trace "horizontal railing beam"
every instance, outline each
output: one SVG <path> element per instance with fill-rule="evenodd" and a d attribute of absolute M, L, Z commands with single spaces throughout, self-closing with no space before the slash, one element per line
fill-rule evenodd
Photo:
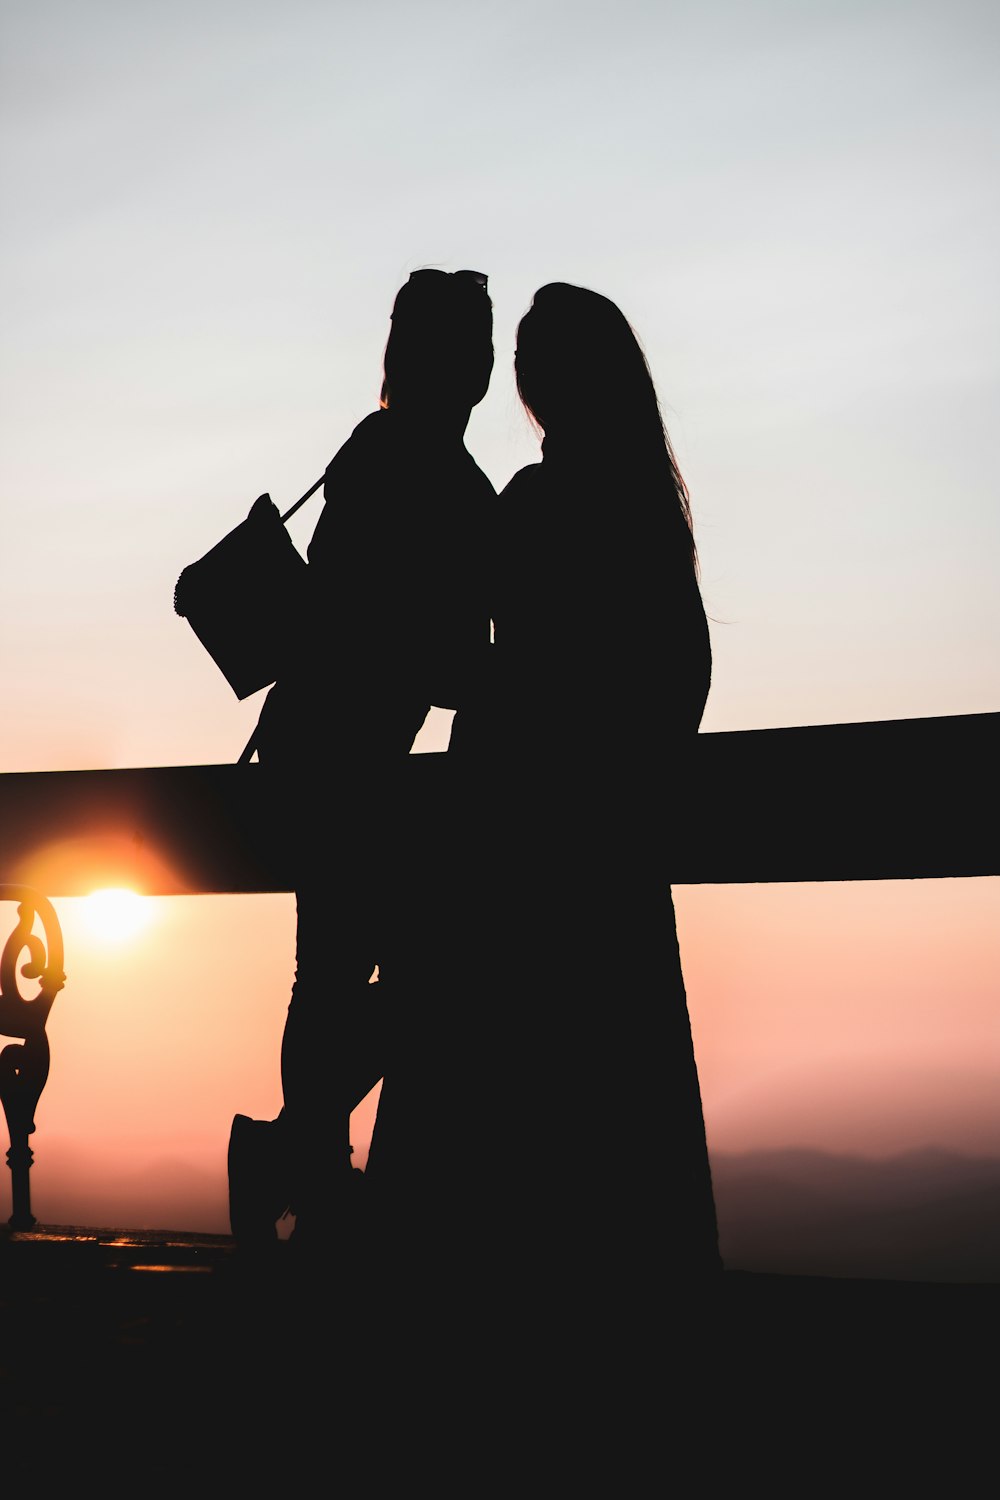
<path fill-rule="evenodd" d="M 978 876 L 1000 874 L 1000 822 L 996 772 L 1000 761 L 1000 714 L 979 714 L 699 735 L 692 787 L 693 807 L 676 854 L 669 857 L 672 884 L 830 881 Z"/>
<path fill-rule="evenodd" d="M 1000 840 L 996 788 L 1000 749 L 1000 713 L 700 734 L 688 767 L 664 766 L 661 845 L 664 881 L 674 884 L 785 882 L 974 876 L 1000 874 Z M 293 889 L 283 812 L 258 764 L 0 773 L 0 880 L 33 886 L 51 896 L 83 895 L 100 886 L 125 885 L 148 895 L 278 892 Z M 409 757 L 413 799 L 443 807 L 458 765 L 443 752 Z"/>

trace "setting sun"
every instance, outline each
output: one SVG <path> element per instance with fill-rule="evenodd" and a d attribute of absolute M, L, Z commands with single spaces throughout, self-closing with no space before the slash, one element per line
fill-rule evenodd
<path fill-rule="evenodd" d="M 91 935 L 106 943 L 124 942 L 138 935 L 151 922 L 152 904 L 150 900 L 124 888 L 108 888 L 95 891 L 84 900 L 82 908 L 86 925 Z"/>

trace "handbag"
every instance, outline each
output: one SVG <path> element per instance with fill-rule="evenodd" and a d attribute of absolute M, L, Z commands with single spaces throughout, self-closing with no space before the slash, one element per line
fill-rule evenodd
<path fill-rule="evenodd" d="M 294 641 L 300 624 L 307 563 L 295 546 L 284 524 L 324 482 L 325 474 L 283 515 L 266 492 L 258 497 L 245 520 L 179 575 L 174 591 L 174 613 L 186 619 L 200 642 L 217 664 L 238 699 L 244 699 L 276 681 L 281 664 Z"/>

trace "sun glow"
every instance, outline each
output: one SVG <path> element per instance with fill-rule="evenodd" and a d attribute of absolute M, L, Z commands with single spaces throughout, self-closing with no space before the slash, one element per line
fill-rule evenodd
<path fill-rule="evenodd" d="M 83 901 L 84 920 L 91 936 L 107 944 L 121 943 L 134 938 L 146 928 L 151 920 L 153 909 L 152 901 L 126 888 L 106 888 L 94 892 Z"/>

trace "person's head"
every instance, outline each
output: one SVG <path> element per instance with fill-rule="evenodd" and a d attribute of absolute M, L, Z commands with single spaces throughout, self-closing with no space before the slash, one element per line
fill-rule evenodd
<path fill-rule="evenodd" d="M 486 274 L 464 270 L 449 273 L 432 267 L 415 271 L 397 293 L 392 309 L 390 333 L 384 353 L 381 405 L 386 408 L 408 406 L 443 408 L 466 414 L 483 399 L 488 388 L 494 361 L 492 304 L 488 294 Z"/>
<path fill-rule="evenodd" d="M 677 466 L 661 412 L 649 365 L 634 330 L 618 306 L 608 298 L 587 288 L 559 282 L 540 287 L 517 327 L 515 367 L 517 391 L 529 415 L 554 446 L 576 445 L 582 464 L 610 455 L 618 465 L 641 475 L 644 489 L 650 481 L 661 494 L 660 481 L 682 518 L 689 539 L 692 563 L 697 567 L 688 490 Z"/>

